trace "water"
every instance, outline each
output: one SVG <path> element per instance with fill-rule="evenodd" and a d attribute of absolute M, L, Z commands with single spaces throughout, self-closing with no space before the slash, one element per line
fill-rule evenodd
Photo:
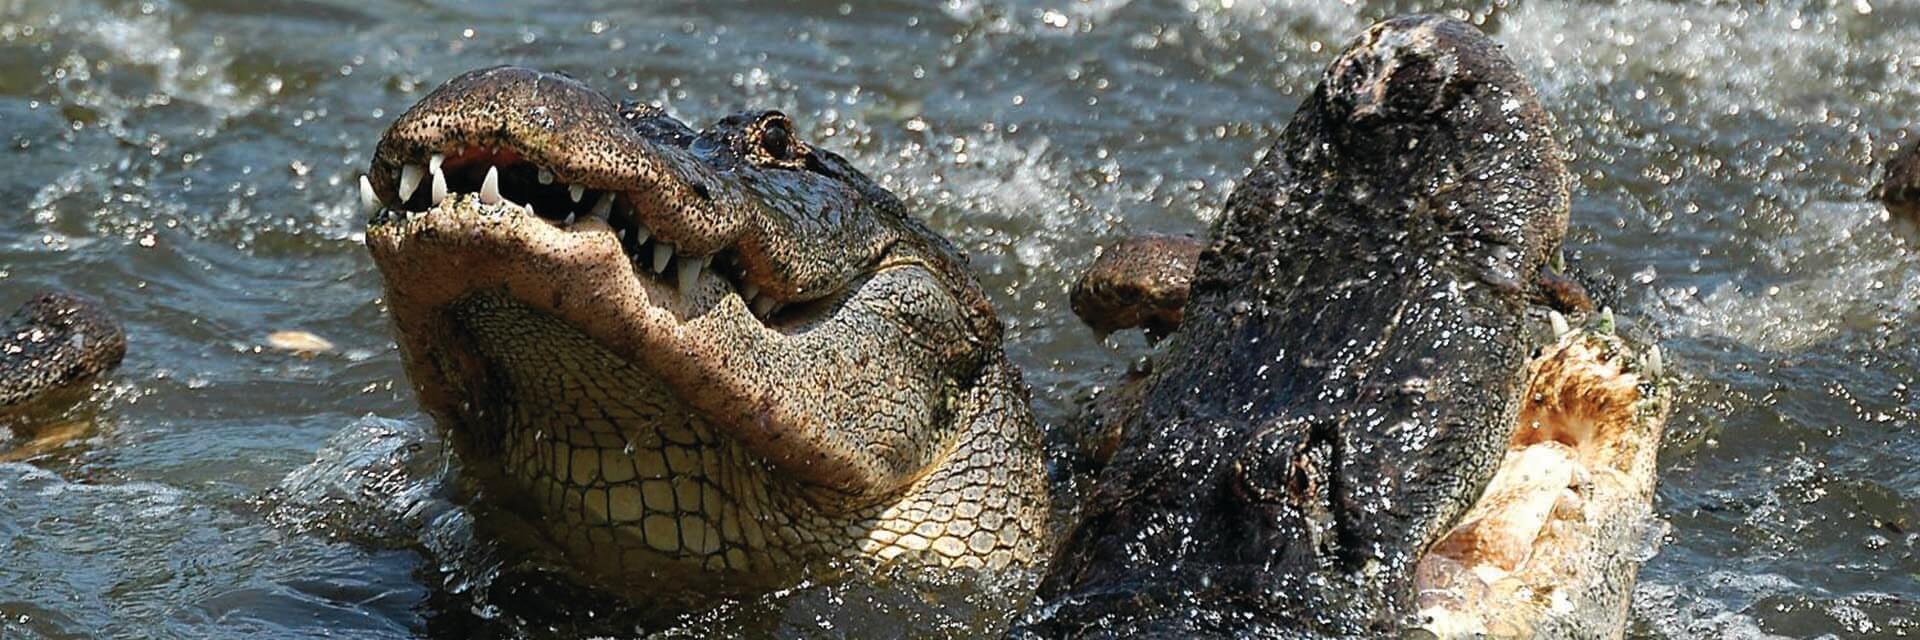
<path fill-rule="evenodd" d="M 1147 349 L 1136 336 L 1100 343 L 1066 311 L 1065 286 L 1100 244 L 1132 232 L 1199 230 L 1341 45 L 1376 17 L 1429 6 L 1304 0 L 883 3 L 614 3 L 0 0 L 0 202 L 0 308 L 52 286 L 103 297 L 130 325 L 128 362 L 86 407 L 38 421 L 83 427 L 70 445 L 0 467 L 0 637 L 400 637 L 446 631 L 449 618 L 502 634 L 556 635 L 499 617 L 465 580 L 480 574 L 465 511 L 446 502 L 428 425 L 409 399 L 364 248 L 351 187 L 384 123 L 439 82 L 468 68 L 512 62 L 570 72 L 611 93 L 659 102 L 696 125 L 747 106 L 787 110 L 810 139 L 852 157 L 968 251 L 1009 328 L 1007 349 L 1026 372 L 1043 425 L 1071 421 L 1075 399 L 1115 378 Z M 1577 160 L 1572 251 L 1627 283 L 1620 313 L 1659 333 L 1684 387 L 1663 448 L 1657 510 L 1672 526 L 1634 596 L 1632 637 L 1896 637 L 1920 633 L 1920 340 L 1920 253 L 1885 234 L 1881 211 L 1861 198 L 1902 126 L 1920 126 L 1920 5 L 1879 0 L 1764 4 L 1513 2 L 1478 14 L 1537 85 Z M 901 628 L 964 636 L 1006 613 L 966 598 L 904 598 L 883 590 L 809 588 L 693 621 L 673 634 L 862 636 Z M 265 347 L 272 331 L 311 330 L 340 348 L 308 360 Z M 874 613 L 825 625 L 821 617 L 852 602 Z"/>

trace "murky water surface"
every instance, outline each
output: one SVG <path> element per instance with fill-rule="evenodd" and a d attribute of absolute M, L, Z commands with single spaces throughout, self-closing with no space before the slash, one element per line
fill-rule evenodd
<path fill-rule="evenodd" d="M 658 102 L 697 126 L 747 106 L 787 110 L 812 139 L 852 158 L 968 251 L 1009 327 L 1007 349 L 1026 371 L 1043 425 L 1072 421 L 1075 400 L 1147 351 L 1137 337 L 1100 343 L 1066 311 L 1065 286 L 1100 244 L 1132 232 L 1200 230 L 1343 43 L 1381 15 L 1429 7 L 1313 0 L 853 3 L 428 2 L 0 0 L 0 305 L 7 308 L 46 286 L 102 297 L 130 324 L 127 365 L 82 409 L 36 419 L 37 429 L 83 426 L 80 440 L 0 465 L 0 636 L 237 638 L 569 635 L 564 625 L 520 622 L 483 594 L 485 542 L 467 531 L 471 515 L 449 504 L 430 426 L 409 398 L 361 237 L 352 186 L 385 122 L 444 79 L 470 68 L 509 62 L 569 72 L 611 93 Z M 1920 340 L 1920 253 L 1886 234 L 1882 211 L 1862 201 L 1876 159 L 1920 121 L 1920 7 L 1902 0 L 1822 2 L 1510 3 L 1492 12 L 1487 28 L 1516 57 L 1556 116 L 1578 178 L 1570 250 L 1628 283 L 1619 310 L 1660 335 L 1685 384 L 1662 454 L 1657 510 L 1672 524 L 1665 546 L 1646 568 L 1633 602 L 1635 637 L 1896 637 L 1920 633 Z M 966 637 L 1010 614 L 972 597 L 806 587 L 690 621 L 669 635 L 875 636 L 907 629 Z M 330 339 L 338 349 L 308 360 L 265 347 L 270 332 L 297 327 Z M 0 450 L 29 451 L 22 428 Z"/>

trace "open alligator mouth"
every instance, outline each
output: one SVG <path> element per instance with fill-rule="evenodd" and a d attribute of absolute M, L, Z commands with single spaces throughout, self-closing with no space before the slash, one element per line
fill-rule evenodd
<path fill-rule="evenodd" d="M 639 275 L 651 275 L 682 292 L 692 291 L 703 275 L 715 273 L 759 318 L 771 318 L 783 305 L 771 295 L 762 297 L 758 286 L 747 282 L 734 252 L 725 249 L 702 256 L 677 251 L 673 242 L 656 237 L 635 206 L 649 200 L 644 192 L 630 189 L 596 188 L 562 179 L 552 167 L 544 166 L 531 158 L 554 154 L 556 150 L 515 148 L 513 141 L 496 147 L 471 144 L 456 134 L 427 144 L 445 150 L 418 157 L 379 155 L 375 166 L 398 165 L 391 198 L 383 198 L 366 175 L 360 181 L 361 204 L 374 216 L 372 224 L 384 224 L 403 214 L 411 222 L 428 213 L 451 213 L 451 207 L 462 205 L 460 196 L 471 196 L 490 215 L 528 215 L 565 229 L 596 222 L 612 235 Z M 599 226 L 579 226 L 581 231 L 600 231 Z"/>
<path fill-rule="evenodd" d="M 388 127 L 358 188 L 370 218 L 366 240 L 383 276 L 403 360 L 424 407 L 449 428 L 467 469 L 534 523 L 586 572 L 654 583 L 664 573 L 746 576 L 774 584 L 821 560 L 926 553 L 933 564 L 1000 568 L 1034 561 L 1045 498 L 1018 380 L 999 351 L 999 324 L 953 248 L 905 214 L 902 204 L 839 157 L 796 139 L 791 120 L 778 112 L 738 113 L 698 133 L 654 107 L 616 103 L 565 76 L 503 66 L 460 75 L 427 96 Z M 994 484 L 1014 497 L 962 519 L 924 507 L 936 493 Z M 976 465 L 966 456 L 985 452 L 1004 467 Z M 1029 476 L 1008 483 L 1009 467 Z"/>

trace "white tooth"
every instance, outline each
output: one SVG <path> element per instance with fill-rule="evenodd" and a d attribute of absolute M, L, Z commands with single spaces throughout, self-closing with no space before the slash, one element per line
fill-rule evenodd
<path fill-rule="evenodd" d="M 437 174 L 442 172 L 442 165 L 444 161 L 444 155 L 436 153 L 431 155 L 428 164 L 428 172 Z"/>
<path fill-rule="evenodd" d="M 537 177 L 539 183 L 543 185 L 550 185 L 554 180 L 554 174 L 546 169 L 542 168 L 538 170 Z"/>
<path fill-rule="evenodd" d="M 566 226 L 570 226 L 574 224 L 576 220 L 576 215 L 570 212 L 566 217 L 564 223 Z M 531 210 L 531 207 L 528 208 Z"/>
<path fill-rule="evenodd" d="M 497 167 L 490 167 L 483 181 L 480 193 L 480 199 L 483 204 L 492 204 L 497 203 L 502 199 L 499 189 Z"/>
<path fill-rule="evenodd" d="M 376 212 L 381 208 L 381 204 L 367 176 L 362 175 L 359 180 L 359 191 L 360 203 L 365 214 L 370 215 Z"/>
<path fill-rule="evenodd" d="M 651 237 L 651 230 L 643 224 L 636 221 L 634 230 L 635 236 L 635 241 L 636 245 L 642 244 L 648 241 Z"/>
<path fill-rule="evenodd" d="M 438 205 L 442 203 L 448 194 L 448 189 L 444 173 L 437 169 L 432 172 L 431 190 L 430 192 L 433 205 Z"/>
<path fill-rule="evenodd" d="M 591 209 L 590 215 L 603 221 L 608 220 L 615 196 L 613 192 L 604 192 Z"/>
<path fill-rule="evenodd" d="M 1663 356 L 1660 348 L 1657 344 L 1651 347 L 1646 360 L 1646 368 L 1651 375 L 1655 377 L 1659 377 L 1663 376 L 1664 370 Z"/>
<path fill-rule="evenodd" d="M 405 164 L 402 168 L 398 189 L 398 193 L 401 203 L 409 200 L 425 176 L 424 168 L 419 165 Z"/>
<path fill-rule="evenodd" d="M 759 286 L 750 283 L 745 285 L 745 286 L 741 293 L 742 298 L 750 302 L 754 300 L 759 294 Z"/>
<path fill-rule="evenodd" d="M 584 186 L 578 184 L 569 186 L 569 195 L 573 203 L 579 203 L 583 199 L 586 189 Z"/>
<path fill-rule="evenodd" d="M 761 317 L 766 317 L 773 309 L 776 303 L 771 297 L 757 299 L 752 305 L 754 314 Z"/>
<path fill-rule="evenodd" d="M 1549 318 L 1555 338 L 1565 335 L 1571 331 L 1570 325 L 1565 317 L 1560 312 L 1549 310 Z"/>
<path fill-rule="evenodd" d="M 684 294 L 692 290 L 696 283 L 699 276 L 706 266 L 711 257 L 702 257 L 698 258 L 686 258 L 682 260 L 679 268 L 678 279 L 680 291 Z"/>
<path fill-rule="evenodd" d="M 619 229 L 617 232 L 617 239 L 622 242 L 624 242 L 629 232 L 625 229 Z"/>
<path fill-rule="evenodd" d="M 669 244 L 662 242 L 655 245 L 652 258 L 652 270 L 657 274 L 663 273 L 674 252 Z"/>

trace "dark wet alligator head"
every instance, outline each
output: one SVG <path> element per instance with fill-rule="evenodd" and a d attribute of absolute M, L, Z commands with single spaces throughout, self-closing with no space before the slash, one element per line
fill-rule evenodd
<path fill-rule="evenodd" d="M 402 115 L 382 137 L 362 190 L 374 216 L 366 236 L 380 269 L 409 375 L 425 407 L 452 430 L 466 467 L 498 501 L 512 503 L 585 572 L 636 589 L 697 591 L 716 586 L 776 584 L 833 560 L 1002 568 L 1033 563 L 1044 526 L 1044 493 L 1024 391 L 1000 350 L 999 326 L 956 250 L 906 213 L 899 201 L 838 156 L 800 140 L 790 119 L 778 112 L 740 113 L 698 133 L 654 107 L 618 104 L 569 77 L 517 68 L 492 68 L 455 77 Z"/>
<path fill-rule="evenodd" d="M 1377 24 L 1336 59 L 1280 137 L 1232 195 L 1195 276 L 1183 326 L 1168 341 L 1108 467 L 1104 469 L 1041 591 L 1047 602 L 1028 632 L 1056 636 L 1156 633 L 1389 637 L 1413 626 L 1415 565 L 1481 493 L 1501 459 L 1518 413 L 1529 353 L 1525 283 L 1558 247 L 1567 220 L 1568 178 L 1546 116 L 1529 87 L 1494 44 L 1467 24 L 1439 17 L 1410 17 Z"/>

